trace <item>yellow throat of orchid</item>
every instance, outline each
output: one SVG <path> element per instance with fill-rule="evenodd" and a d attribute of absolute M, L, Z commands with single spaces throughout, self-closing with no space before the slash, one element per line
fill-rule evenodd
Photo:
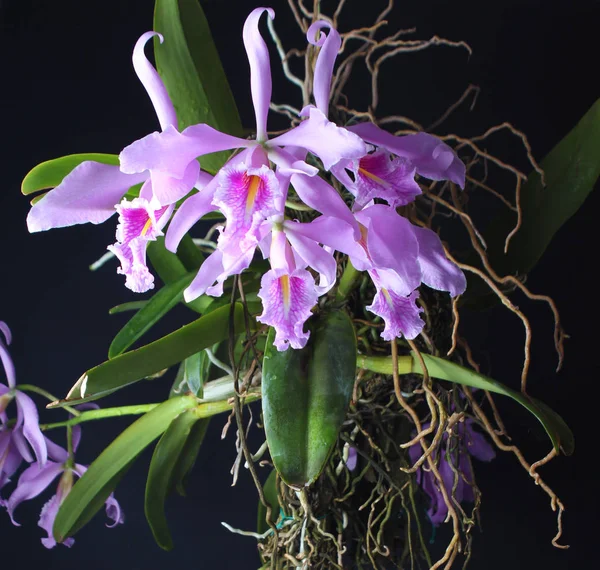
<path fill-rule="evenodd" d="M 259 176 L 251 175 L 249 177 L 248 192 L 246 200 L 246 216 L 249 216 L 251 214 L 262 180 Z"/>

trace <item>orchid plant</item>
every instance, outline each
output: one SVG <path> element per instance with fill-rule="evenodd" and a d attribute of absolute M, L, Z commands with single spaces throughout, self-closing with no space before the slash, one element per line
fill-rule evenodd
<path fill-rule="evenodd" d="M 73 155 L 41 163 L 24 178 L 23 193 L 45 192 L 34 198 L 26 222 L 31 233 L 85 223 L 101 224 L 117 213 L 116 241 L 94 268 L 116 259 L 127 288 L 138 294 L 159 289 L 143 302 L 116 307 L 114 312 L 137 311 L 111 344 L 107 361 L 85 372 L 65 397 L 57 399 L 40 387 L 18 384 L 9 351 L 10 329 L 1 322 L 0 354 L 8 383 L 0 385 L 0 504 L 15 525 L 15 507 L 38 496 L 59 477 L 58 489 L 40 513 L 44 547 L 73 544 L 73 536 L 104 505 L 112 527 L 125 521 L 114 492 L 127 469 L 143 449 L 159 438 L 149 468 L 145 508 L 157 544 L 172 548 L 163 502 L 171 489 L 181 490 L 200 448 L 209 417 L 223 413 L 236 420 L 237 436 L 234 484 L 244 461 L 257 487 L 259 502 L 257 531 L 228 529 L 256 537 L 263 568 L 384 568 L 388 564 L 447 569 L 469 548 L 481 498 L 471 457 L 492 462 L 496 448 L 507 449 L 506 434 L 491 393 L 508 396 L 528 409 L 543 425 L 553 446 L 547 457 L 533 466 L 518 451 L 517 458 L 539 485 L 538 466 L 561 452 L 573 452 L 573 436 L 561 417 L 526 392 L 532 332 L 526 317 L 510 300 L 509 284 L 534 298 L 514 269 L 498 274 L 488 245 L 466 210 L 466 192 L 491 190 L 476 167 L 480 159 L 515 173 L 518 225 L 504 237 L 506 251 L 514 235 L 527 230 L 523 217 L 525 191 L 531 184 L 554 184 L 551 167 L 545 174 L 526 148 L 534 174 L 529 177 L 484 151 L 478 140 L 432 135 L 406 117 L 377 118 L 378 51 L 409 47 L 410 40 L 377 36 L 385 13 L 372 26 L 349 32 L 338 31 L 338 14 L 293 12 L 304 35 L 305 78 L 294 74 L 273 22 L 274 9 L 258 7 L 247 16 L 241 36 L 248 57 L 255 124 L 249 137 L 242 134 L 235 104 L 210 39 L 206 20 L 196 0 L 156 0 L 155 29 L 142 34 L 133 48 L 133 68 L 154 106 L 160 129 L 133 142 L 116 155 Z M 520 392 L 482 375 L 459 331 L 460 307 L 490 293 L 526 325 L 525 354 Z M 75 461 L 82 425 L 88 420 L 141 414 L 88 468 Z M 165 376 L 172 367 L 178 369 L 163 402 L 107 408 L 90 403 L 144 378 Z M 367 112 L 349 108 L 342 97 L 355 62 L 362 58 L 373 76 L 372 101 Z M 160 319 L 179 302 L 200 315 L 184 327 L 135 350 L 128 350 Z M 284 76 L 301 89 L 302 106 L 272 102 L 272 69 L 265 33 L 267 29 L 281 60 Z M 260 399 L 265 443 L 254 455 L 248 448 L 245 407 Z M 432 560 L 425 538 L 425 523 L 452 525 L 453 536 L 440 560 Z M 466 228 L 472 246 L 465 254 L 443 240 L 439 209 Z M 70 416 L 65 421 L 42 425 L 29 391 L 50 399 L 49 409 L 64 409 Z M 555 316 L 555 346 L 561 362 L 563 331 L 553 300 L 537 295 L 547 303 Z M 273 134 L 267 126 L 271 112 L 290 119 L 289 128 Z M 545 482 L 542 487 L 558 508 L 559 532 L 552 542 L 558 547 L 563 504 Z M 55 443 L 44 432 L 66 428 L 66 450 Z M 598 176 L 598 165 L 581 186 L 582 201 Z M 561 142 L 548 163 L 571 159 Z M 187 38 L 201 34 L 205 49 L 201 54 Z M 477 276 L 489 288 L 485 294 L 464 275 Z M 145 53 L 153 39 L 158 72 Z M 393 133 L 384 128 L 395 121 L 411 128 Z M 182 78 L 203 89 L 180 89 Z"/>

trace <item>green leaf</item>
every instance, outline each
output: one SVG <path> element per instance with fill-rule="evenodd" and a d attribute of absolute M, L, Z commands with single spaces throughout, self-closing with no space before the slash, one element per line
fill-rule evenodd
<path fill-rule="evenodd" d="M 560 449 L 567 455 L 571 455 L 574 451 L 574 438 L 572 432 L 561 417 L 542 402 L 534 398 L 512 389 L 497 381 L 455 363 L 427 354 L 422 354 L 428 372 L 432 377 L 496 393 L 510 397 L 530 411 L 540 422 L 549 436 L 556 451 Z M 384 374 L 393 374 L 393 362 L 391 357 L 383 357 L 358 355 L 357 365 L 361 368 Z M 401 356 L 398 361 L 398 370 L 400 374 L 423 373 L 420 363 L 413 355 Z"/>
<path fill-rule="evenodd" d="M 523 275 L 529 272 L 539 260 L 559 229 L 581 206 L 594 187 L 600 175 L 600 98 L 594 104 L 578 123 L 550 152 L 539 164 L 545 173 L 545 187 L 538 172 L 532 172 L 521 190 L 522 224 L 509 243 L 508 252 L 504 254 L 505 238 L 517 223 L 516 213 L 507 210 L 503 215 L 497 215 L 485 233 L 489 257 L 493 266 L 500 275 L 516 274 Z M 466 295 L 475 298 L 483 294 L 484 287 L 478 278 L 472 278 Z M 471 263 L 477 262 L 472 258 Z"/>
<path fill-rule="evenodd" d="M 264 425 L 268 444 L 274 465 L 283 480 L 290 486 L 302 487 L 313 482 L 319 476 L 334 445 L 345 416 L 355 382 L 356 360 L 356 340 L 353 325 L 346 313 L 340 311 L 312 318 L 312 332 L 306 347 L 299 350 L 289 349 L 280 353 L 273 345 L 274 329 L 269 332 L 263 363 L 262 388 Z"/>
<path fill-rule="evenodd" d="M 116 438 L 100 455 L 76 483 L 61 505 L 54 524 L 53 533 L 57 541 L 61 542 L 76 533 L 100 508 L 116 484 L 118 477 L 148 445 L 164 432 L 175 417 L 186 410 L 194 408 L 198 403 L 193 396 L 183 396 L 167 400 L 137 420 Z"/>
<path fill-rule="evenodd" d="M 157 68 L 163 80 L 177 112 L 180 130 L 193 124 L 206 123 L 226 133 L 238 136 L 242 135 L 242 128 L 235 102 L 224 72 L 203 11 L 197 0 L 156 0 L 153 29 L 163 34 L 165 40 L 163 44 L 156 40 L 154 45 Z M 202 168 L 214 174 L 224 163 L 229 153 L 221 152 L 201 157 Z"/>
<path fill-rule="evenodd" d="M 148 523 L 158 545 L 165 550 L 172 550 L 173 544 L 166 518 L 164 506 L 167 495 L 171 489 L 174 470 L 194 425 L 198 419 L 193 410 L 187 410 L 174 419 L 161 438 L 155 448 L 149 469 L 145 493 L 145 512 Z"/>
<path fill-rule="evenodd" d="M 167 250 L 164 244 L 164 236 L 160 236 L 154 241 L 150 242 L 147 249 L 147 253 L 152 266 L 166 286 L 177 282 L 188 274 L 188 270 L 178 255 Z M 185 305 L 202 315 L 214 301 L 214 298 L 207 295 L 203 295 Z"/>
<path fill-rule="evenodd" d="M 109 309 L 109 315 L 117 314 L 130 311 L 137 311 L 141 309 L 146 305 L 147 305 L 148 301 L 145 300 L 141 301 L 135 301 L 123 303 Z"/>
<path fill-rule="evenodd" d="M 50 407 L 84 402 L 98 399 L 128 385 L 164 370 L 182 361 L 200 351 L 228 338 L 229 330 L 230 307 L 226 306 L 216 310 L 145 346 L 122 354 L 91 369 L 80 378 L 68 393 L 66 399 L 53 403 Z M 236 335 L 245 330 L 244 310 L 241 304 L 236 303 L 233 316 Z"/>
<path fill-rule="evenodd" d="M 280 506 L 279 505 L 276 484 L 276 470 L 272 470 L 267 479 L 263 487 L 263 490 L 265 498 L 271 507 L 271 515 L 270 520 L 275 525 L 279 517 Z M 258 504 L 257 519 L 257 531 L 259 534 L 263 534 L 268 531 L 270 527 L 267 521 L 267 510 L 259 500 Z"/>
<path fill-rule="evenodd" d="M 194 425 L 176 464 L 173 470 L 173 474 L 171 482 L 173 488 L 182 496 L 186 496 L 185 488 L 190 473 L 194 466 L 208 427 L 210 422 L 210 418 L 204 418 L 197 421 Z"/>
<path fill-rule="evenodd" d="M 24 195 L 26 195 L 58 186 L 67 175 L 76 167 L 84 161 L 93 161 L 111 165 L 119 165 L 119 160 L 117 155 L 94 153 L 87 153 L 70 155 L 46 161 L 36 166 L 27 174 L 22 182 L 21 190 Z"/>
<path fill-rule="evenodd" d="M 195 274 L 187 274 L 175 282 L 165 286 L 158 291 L 125 325 L 114 338 L 109 348 L 108 355 L 110 360 L 115 357 L 124 352 L 151 328 L 165 315 L 183 299 L 183 291 L 191 282 Z"/>

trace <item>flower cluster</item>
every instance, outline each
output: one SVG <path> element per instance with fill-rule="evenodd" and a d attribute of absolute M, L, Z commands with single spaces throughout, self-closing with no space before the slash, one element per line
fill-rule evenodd
<path fill-rule="evenodd" d="M 85 222 L 99 223 L 118 212 L 117 242 L 108 248 L 120 259 L 119 272 L 126 276 L 126 286 L 137 293 L 153 288 L 153 278 L 145 262 L 147 243 L 161 235 L 167 223 L 165 246 L 175 253 L 183 236 L 207 213 L 218 210 L 226 217 L 214 252 L 205 261 L 184 295 L 187 302 L 203 294 L 221 296 L 225 280 L 248 269 L 258 248 L 271 267 L 262 277 L 260 293 L 264 311 L 256 318 L 276 329 L 275 344 L 279 350 L 304 347 L 310 334 L 303 328 L 319 298 L 336 284 L 336 251 L 347 255 L 355 269 L 368 272 L 377 291 L 368 309 L 385 320 L 384 339 L 399 337 L 414 338 L 423 328 L 417 300 L 421 283 L 456 296 L 467 286 L 462 272 L 448 260 L 438 236 L 430 230 L 414 226 L 397 212 L 397 207 L 411 203 L 421 192 L 415 177 L 452 181 L 463 188 L 466 168 L 449 146 L 427 133 L 395 137 L 370 122 L 340 127 L 328 119 L 330 89 L 335 60 L 341 44 L 339 33 L 324 21 L 316 21 L 307 32 L 308 41 L 320 48 L 314 71 L 314 103 L 301 110 L 301 124 L 274 138 L 267 137 L 267 122 L 272 86 L 269 52 L 258 28 L 263 13 L 274 19 L 273 9 L 257 8 L 248 16 L 242 34 L 250 66 L 250 84 L 256 119 L 255 139 L 242 139 L 220 132 L 203 123 L 178 131 L 174 107 L 158 74 L 144 55 L 144 44 L 157 33 L 147 32 L 138 40 L 133 53 L 133 65 L 153 103 L 162 129 L 137 140 L 120 152 L 120 166 L 84 162 L 30 209 L 28 228 L 33 232 Z M 286 217 L 286 200 L 292 190 L 302 203 L 320 215 L 307 224 Z M 226 150 L 234 152 L 215 177 L 201 170 L 202 155 Z M 319 174 L 328 172 L 345 190 L 343 196 Z M 124 198 L 129 188 L 143 182 L 137 199 Z"/>
<path fill-rule="evenodd" d="M 74 462 L 73 454 L 77 450 L 81 437 L 81 427 L 76 425 L 70 431 L 72 454 L 43 435 L 39 425 L 39 416 L 34 402 L 27 394 L 17 389 L 15 369 L 7 347 L 11 341 L 11 332 L 6 324 L 0 320 L 0 330 L 5 340 L 0 339 L 0 354 L 7 380 L 7 386 L 0 384 L 0 491 L 8 484 L 23 462 L 29 463 L 19 477 L 17 484 L 8 499 L 3 499 L 0 494 L 0 506 L 6 509 L 14 525 L 20 526 L 13 516 L 17 506 L 24 501 L 34 498 L 40 494 L 60 475 L 60 480 L 56 492 L 47 502 L 42 509 L 38 525 L 47 532 L 47 537 L 42 539 L 42 544 L 49 549 L 56 545 L 52 530 L 60 505 L 73 486 L 74 477 L 81 477 L 88 467 Z M 114 526 L 124 521 L 119 504 L 112 494 L 106 501 L 106 513 Z M 9 420 L 6 411 L 8 405 L 13 398 L 16 402 L 17 412 L 17 420 Z M 74 539 L 68 538 L 62 543 L 69 547 L 74 543 Z"/>

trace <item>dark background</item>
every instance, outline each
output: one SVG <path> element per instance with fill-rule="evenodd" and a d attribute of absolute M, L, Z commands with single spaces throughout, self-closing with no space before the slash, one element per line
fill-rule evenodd
<path fill-rule="evenodd" d="M 36 383 L 62 396 L 84 370 L 104 360 L 110 341 L 128 316 L 108 316 L 108 308 L 132 298 L 111 263 L 94 275 L 86 269 L 114 240 L 115 220 L 29 236 L 24 225 L 29 201 L 19 193 L 20 182 L 29 169 L 43 160 L 78 152 L 119 152 L 125 145 L 158 127 L 153 110 L 130 65 L 130 52 L 139 35 L 153 26 L 151 0 L 84 2 L 73 0 L 0 0 L 0 27 L 2 152 L 1 205 L 2 282 L 0 292 L 0 318 L 10 324 L 14 334 L 12 349 L 19 381 Z M 428 125 L 473 82 L 483 89 L 474 112 L 458 114 L 447 129 L 465 135 L 479 134 L 495 123 L 508 120 L 528 134 L 535 157 L 540 159 L 563 137 L 598 97 L 596 32 L 600 5 L 596 0 L 546 1 L 404 0 L 388 18 L 392 29 L 417 26 L 420 39 L 434 34 L 469 41 L 475 55 L 440 47 L 387 64 L 381 114 L 403 113 Z M 484 501 L 481 512 L 483 533 L 477 532 L 472 568 L 550 568 L 589 567 L 594 557 L 597 499 L 596 445 L 598 364 L 595 357 L 598 315 L 597 307 L 596 192 L 558 234 L 527 282 L 533 290 L 555 297 L 569 338 L 564 370 L 556 376 L 549 311 L 516 297 L 515 301 L 531 315 L 535 337 L 530 392 L 553 406 L 576 432 L 577 452 L 573 458 L 562 457 L 540 471 L 566 504 L 564 542 L 573 545 L 565 552 L 551 547 L 556 522 L 547 498 L 511 456 L 504 454 L 490 464 L 476 466 Z M 159 568 L 184 564 L 201 568 L 258 568 L 254 539 L 228 534 L 219 521 L 247 530 L 255 528 L 256 494 L 246 471 L 232 490 L 229 469 L 235 456 L 232 430 L 224 443 L 219 440 L 224 417 L 214 419 L 191 481 L 188 500 L 174 498 L 167 509 L 176 547 L 169 555 L 154 544 L 142 512 L 147 452 L 118 487 L 117 496 L 126 513 L 126 525 L 108 531 L 100 515 L 78 535 L 74 548 L 43 549 L 37 515 L 49 494 L 22 505 L 16 513 L 23 528 L 17 528 L 0 512 L 0 566 L 18 563 L 23 569 L 40 563 L 49 568 Z M 522 326 L 500 309 L 468 316 L 464 325 L 487 372 L 516 388 L 521 356 Z M 203 4 L 245 125 L 253 124 L 241 30 L 244 19 L 255 3 L 206 0 Z M 512 403 L 502 403 L 506 422 L 531 461 L 545 455 L 549 446 L 536 422 Z M 86 426 L 79 461 L 89 463 L 129 422 L 115 420 Z M 106 401 L 107 405 L 161 400 L 170 383 L 166 380 L 137 385 Z M 284 2 L 276 1 L 276 24 L 287 46 L 303 44 Z M 525 167 L 515 139 L 498 137 L 494 150 Z M 346 26 L 365 24 L 364 1 L 351 0 Z M 156 334 L 167 332 L 190 318 L 183 307 L 163 322 Z M 274 62 L 276 102 L 297 95 L 281 81 L 280 67 Z M 357 104 L 365 99 L 362 85 L 356 84 L 350 95 Z M 323 2 L 325 11 L 336 2 Z M 44 411 L 44 419 L 57 417 Z"/>

